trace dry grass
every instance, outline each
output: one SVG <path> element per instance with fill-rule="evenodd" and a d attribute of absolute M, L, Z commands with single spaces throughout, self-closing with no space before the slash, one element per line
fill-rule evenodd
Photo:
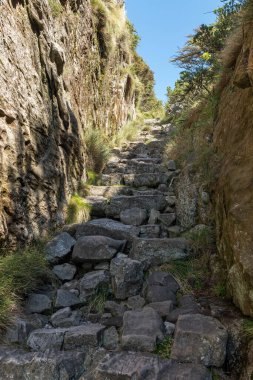
<path fill-rule="evenodd" d="M 88 162 L 87 163 L 88 169 L 93 172 L 98 174 L 102 172 L 110 157 L 111 151 L 111 147 L 107 137 L 103 133 L 100 129 L 88 128 L 84 135 L 84 142 L 86 147 L 87 155 Z"/>

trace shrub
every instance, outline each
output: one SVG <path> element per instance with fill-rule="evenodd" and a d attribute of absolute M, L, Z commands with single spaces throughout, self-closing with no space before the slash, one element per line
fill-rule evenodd
<path fill-rule="evenodd" d="M 93 171 L 97 174 L 101 173 L 109 159 L 111 152 L 110 145 L 107 139 L 103 134 L 101 130 L 96 129 L 88 128 L 84 136 L 84 142 L 86 146 L 87 153 L 88 159 L 88 167 L 89 171 Z"/>
<path fill-rule="evenodd" d="M 66 220 L 67 224 L 80 223 L 88 221 L 90 216 L 91 207 L 84 198 L 80 197 L 80 196 L 76 194 L 71 197 L 67 209 L 67 218 Z"/>
<path fill-rule="evenodd" d="M 21 298 L 30 292 L 33 291 L 47 279 L 50 277 L 49 271 L 43 251 L 44 243 L 34 243 L 34 244 L 23 249 L 19 249 L 13 252 L 9 252 L 4 256 L 0 258 L 0 329 L 4 329 L 11 322 L 14 312 L 19 310 Z"/>

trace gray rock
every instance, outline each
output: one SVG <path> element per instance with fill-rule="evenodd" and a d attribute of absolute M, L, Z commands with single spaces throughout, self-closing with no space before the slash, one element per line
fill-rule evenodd
<path fill-rule="evenodd" d="M 148 224 L 155 225 L 158 221 L 159 215 L 160 217 L 160 212 L 154 209 L 153 208 L 150 212 L 149 221 L 148 219 Z"/>
<path fill-rule="evenodd" d="M 114 326 L 105 330 L 103 336 L 103 347 L 108 350 L 115 350 L 118 348 L 119 338 L 117 330 Z"/>
<path fill-rule="evenodd" d="M 211 374 L 203 365 L 193 365 L 177 363 L 171 360 L 166 360 L 154 355 L 144 354 L 136 352 L 135 353 L 127 352 L 121 352 L 117 353 L 113 353 L 107 354 L 104 358 L 98 365 L 94 373 L 89 376 L 85 380 L 150 380 L 211 380 L 212 378 Z"/>
<path fill-rule="evenodd" d="M 166 185 L 170 179 L 170 175 L 166 173 L 146 173 L 145 175 L 141 174 L 124 174 L 123 178 L 125 185 L 135 187 L 137 188 L 145 186 L 151 188 L 156 187 L 162 184 Z"/>
<path fill-rule="evenodd" d="M 164 336 L 163 332 L 164 326 L 161 318 L 153 308 L 146 307 L 140 311 L 126 311 L 123 317 L 122 344 L 122 348 L 126 350 L 143 351 L 151 352 L 155 349 L 156 345 L 159 341 L 163 340 Z"/>
<path fill-rule="evenodd" d="M 169 160 L 167 166 L 168 170 L 173 171 L 177 170 L 176 169 L 176 165 L 174 160 Z"/>
<path fill-rule="evenodd" d="M 145 292 L 145 296 L 147 303 L 153 303 L 158 302 L 171 301 L 175 306 L 176 302 L 176 295 L 169 287 L 158 285 L 148 285 Z"/>
<path fill-rule="evenodd" d="M 101 262 L 103 263 L 98 263 L 98 264 L 94 266 L 94 270 L 96 271 L 97 270 L 108 270 L 109 272 L 110 266 L 109 262 Z"/>
<path fill-rule="evenodd" d="M 121 196 L 113 197 L 110 202 L 107 206 L 106 210 L 107 216 L 115 218 L 119 218 L 121 212 L 127 209 L 133 208 L 134 207 L 138 207 L 145 210 L 150 211 L 151 209 L 155 209 L 159 211 L 163 211 L 167 204 L 165 197 L 162 195 L 149 195 L 145 196 L 143 195 L 141 196 Z"/>
<path fill-rule="evenodd" d="M 64 264 L 54 266 L 52 270 L 54 273 L 60 280 L 65 281 L 69 281 L 73 279 L 75 275 L 77 270 L 76 266 L 66 263 Z"/>
<path fill-rule="evenodd" d="M 52 42 L 51 45 L 50 58 L 52 62 L 54 62 L 57 68 L 57 71 L 59 76 L 63 73 L 63 69 L 65 62 L 65 56 L 64 51 L 61 46 L 57 43 L 56 42 Z"/>
<path fill-rule="evenodd" d="M 221 367 L 224 363 L 226 355 L 226 349 L 228 334 L 223 325 L 217 320 L 211 317 L 198 314 L 194 315 L 191 314 L 179 316 L 176 326 L 174 341 L 172 349 L 171 357 L 179 361 L 204 364 L 206 366 L 210 366 Z"/>
<path fill-rule="evenodd" d="M 73 352 L 63 352 L 47 351 L 42 353 L 40 352 L 29 352 L 12 348 L 0 347 L 0 378 L 6 380 L 54 380 L 59 379 L 66 380 L 79 379 L 85 370 L 85 354 L 77 351 Z"/>
<path fill-rule="evenodd" d="M 124 300 L 129 297 L 136 295 L 140 292 L 143 282 L 143 266 L 139 261 L 133 260 L 127 257 L 117 257 L 111 261 L 110 272 L 112 279 L 112 285 L 113 293 L 116 299 Z"/>
<path fill-rule="evenodd" d="M 58 308 L 62 308 L 74 306 L 82 304 L 82 302 L 78 296 L 78 293 L 71 291 L 62 289 L 58 289 L 57 292 L 55 303 L 55 307 Z"/>
<path fill-rule="evenodd" d="M 201 312 L 201 308 L 197 303 L 193 296 L 191 295 L 185 295 L 183 296 L 182 296 L 179 303 L 179 307 L 171 311 L 167 316 L 167 321 L 174 323 L 178 320 L 179 315 L 194 314 L 200 314 Z"/>
<path fill-rule="evenodd" d="M 165 184 L 161 184 L 158 186 L 158 190 L 164 193 L 166 193 L 168 190 L 168 186 Z"/>
<path fill-rule="evenodd" d="M 28 338 L 27 343 L 28 347 L 35 351 L 40 351 L 44 352 L 49 349 L 54 350 L 60 351 L 62 348 L 65 332 L 67 330 L 58 328 L 59 329 L 52 329 L 42 328 L 44 329 L 39 329 L 32 331 Z"/>
<path fill-rule="evenodd" d="M 16 317 L 12 324 L 8 327 L 4 336 L 3 341 L 8 344 L 19 344 L 24 345 L 31 331 L 44 327 L 48 321 L 48 318 L 42 315 L 32 314 L 34 315 L 30 315 L 22 317 Z"/>
<path fill-rule="evenodd" d="M 182 238 L 168 239 L 165 238 L 161 239 L 150 239 L 134 238 L 133 245 L 131 250 L 130 257 L 136 260 L 143 262 L 147 267 L 151 265 L 159 265 L 167 263 L 173 260 L 181 259 L 186 258 L 189 254 L 189 245 L 186 239 Z"/>
<path fill-rule="evenodd" d="M 72 254 L 72 258 L 74 262 L 79 263 L 92 262 L 109 261 L 115 256 L 117 252 L 123 249 L 127 241 L 120 240 L 116 240 L 103 236 L 85 236 L 80 238 L 79 238 L 75 246 Z"/>
<path fill-rule="evenodd" d="M 109 273 L 106 271 L 100 270 L 102 271 L 96 271 L 90 272 L 84 275 L 82 278 L 79 283 L 81 295 L 89 294 L 89 292 L 93 292 L 95 290 L 99 287 L 103 286 L 107 286 L 109 283 Z"/>
<path fill-rule="evenodd" d="M 169 238 L 176 238 L 180 236 L 183 231 L 184 233 L 184 229 L 181 227 L 177 225 L 173 225 L 175 226 L 170 226 L 170 227 L 166 229 L 169 235 Z"/>
<path fill-rule="evenodd" d="M 48 242 L 45 248 L 46 256 L 47 259 L 50 263 L 55 264 L 63 260 L 70 254 L 72 249 L 76 242 L 77 241 L 66 232 L 64 232 L 56 236 L 52 241 Z"/>
<path fill-rule="evenodd" d="M 167 317 L 167 315 L 169 315 L 173 308 L 173 302 L 171 301 L 164 301 L 162 302 L 154 302 L 147 305 L 147 307 L 151 307 L 152 308 L 163 318 Z"/>
<path fill-rule="evenodd" d="M 164 324 L 165 328 L 165 335 L 168 336 L 173 336 L 174 332 L 175 332 L 175 328 L 176 328 L 175 324 L 169 322 L 165 322 Z"/>
<path fill-rule="evenodd" d="M 26 305 L 26 311 L 29 313 L 45 313 L 50 311 L 52 307 L 52 303 L 50 298 L 46 295 L 42 294 L 31 293 L 28 297 Z"/>
<path fill-rule="evenodd" d="M 156 238 L 160 237 L 161 229 L 159 225 L 153 225 L 149 224 L 147 225 L 142 225 L 140 228 L 140 235 L 138 235 L 142 238 Z"/>
<path fill-rule="evenodd" d="M 128 308 L 132 310 L 142 309 L 144 307 L 145 303 L 145 299 L 139 295 L 135 295 L 137 296 L 130 297 L 128 298 L 127 303 Z"/>
<path fill-rule="evenodd" d="M 172 274 L 165 272 L 157 271 L 153 271 L 155 272 L 151 273 L 147 280 L 147 284 L 150 285 L 156 285 L 165 286 L 169 288 L 169 290 L 175 293 L 179 290 L 180 290 L 180 286 L 173 276 Z"/>
<path fill-rule="evenodd" d="M 126 310 L 126 307 L 124 305 L 117 303 L 113 301 L 106 301 L 105 306 L 104 308 L 106 312 L 110 313 L 112 316 L 116 317 L 120 316 L 121 318 Z"/>
<path fill-rule="evenodd" d="M 161 223 L 163 225 L 166 227 L 170 227 L 176 220 L 176 214 L 174 213 L 163 213 L 165 214 L 160 214 L 158 219 Z"/>
<path fill-rule="evenodd" d="M 82 313 L 78 310 L 72 311 L 70 307 L 68 307 L 59 310 L 51 316 L 50 320 L 51 324 L 55 327 L 67 327 L 76 326 L 80 324 L 82 316 Z"/>
<path fill-rule="evenodd" d="M 121 212 L 120 215 L 120 219 L 122 223 L 128 225 L 139 226 L 143 224 L 147 218 L 147 212 L 146 210 L 136 207 L 134 208 L 128 209 Z"/>
<path fill-rule="evenodd" d="M 107 198 L 100 196 L 87 196 L 85 199 L 87 203 L 90 207 L 91 211 L 91 216 L 96 217 L 105 217 L 106 207 L 108 201 Z"/>
<path fill-rule="evenodd" d="M 96 219 L 88 222 L 84 224 L 78 226 L 76 234 L 77 239 L 84 236 L 91 236 L 100 235 L 119 240 L 125 240 L 132 241 L 135 236 L 136 238 L 139 234 L 139 228 L 134 226 L 126 225 L 117 221 L 111 219 L 103 218 L 101 219 Z"/>
<path fill-rule="evenodd" d="M 119 185 L 123 183 L 123 174 L 121 173 L 115 173 L 111 174 L 102 174 L 101 179 L 101 184 L 105 186 L 108 186 Z"/>

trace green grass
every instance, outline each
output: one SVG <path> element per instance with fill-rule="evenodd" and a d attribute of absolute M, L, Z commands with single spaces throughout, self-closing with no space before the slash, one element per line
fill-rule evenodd
<path fill-rule="evenodd" d="M 89 313 L 93 312 L 101 314 L 104 312 L 105 301 L 106 302 L 108 298 L 108 288 L 105 286 L 101 286 L 96 289 L 96 292 L 94 296 L 89 303 L 88 310 Z"/>
<path fill-rule="evenodd" d="M 244 337 L 248 340 L 253 340 L 253 320 L 248 319 L 244 321 L 243 326 L 243 333 Z"/>
<path fill-rule="evenodd" d="M 67 209 L 67 216 L 66 220 L 67 224 L 80 223 L 88 221 L 90 216 L 91 207 L 84 198 L 80 197 L 80 196 L 76 194 L 71 197 Z"/>
<path fill-rule="evenodd" d="M 50 277 L 48 266 L 43 251 L 44 243 L 34 243 L 33 245 L 11 252 L 7 252 L 6 255 L 0 258 L 0 329 L 4 329 L 10 323 L 15 312 L 16 312 L 20 309 L 21 299 L 30 292 L 35 290 L 44 281 Z"/>
<path fill-rule="evenodd" d="M 87 163 L 89 171 L 97 174 L 101 173 L 108 161 L 110 157 L 111 153 L 111 148 L 107 138 L 103 134 L 102 130 L 92 128 L 88 128 L 84 135 L 84 142 L 86 147 L 87 157 L 88 162 Z"/>
<path fill-rule="evenodd" d="M 61 4 L 58 0 L 48 0 L 49 5 L 51 9 L 53 17 L 55 18 L 59 16 L 62 13 L 63 9 L 62 5 Z"/>
<path fill-rule="evenodd" d="M 169 336 L 170 337 L 165 338 L 162 342 L 158 344 L 154 353 L 165 359 L 169 359 L 171 355 L 171 351 L 173 343 L 173 338 Z"/>
<path fill-rule="evenodd" d="M 141 129 L 140 125 L 138 121 L 132 121 L 134 122 L 130 122 L 123 126 L 113 138 L 113 145 L 119 147 L 120 147 L 126 143 L 129 142 L 134 141 L 138 136 L 138 134 Z"/>

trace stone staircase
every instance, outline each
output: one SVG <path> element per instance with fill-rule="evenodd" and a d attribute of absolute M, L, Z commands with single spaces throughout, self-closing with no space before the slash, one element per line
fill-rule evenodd
<path fill-rule="evenodd" d="M 225 361 L 228 334 L 225 328 L 217 319 L 205 314 L 192 295 L 179 296 L 180 286 L 172 274 L 160 270 L 159 266 L 176 259 L 183 259 L 192 254 L 188 241 L 180 235 L 182 228 L 176 224 L 176 199 L 173 189 L 178 173 L 174 161 L 162 164 L 162 157 L 166 136 L 161 127 L 153 125 L 151 134 L 143 132 L 137 142 L 132 143 L 124 150 L 114 149 L 113 156 L 102 176 L 102 186 L 91 186 L 86 200 L 92 207 L 92 220 L 87 223 L 65 226 L 62 232 L 46 245 L 46 254 L 55 279 L 27 297 L 24 314 L 16 318 L 15 323 L 8 330 L 4 338 L 5 344 L 0 347 L 0 379 L 11 380 L 212 380 L 211 367 L 222 367 Z M 167 339 L 172 342 L 171 359 L 164 359 L 155 354 L 157 344 Z"/>

